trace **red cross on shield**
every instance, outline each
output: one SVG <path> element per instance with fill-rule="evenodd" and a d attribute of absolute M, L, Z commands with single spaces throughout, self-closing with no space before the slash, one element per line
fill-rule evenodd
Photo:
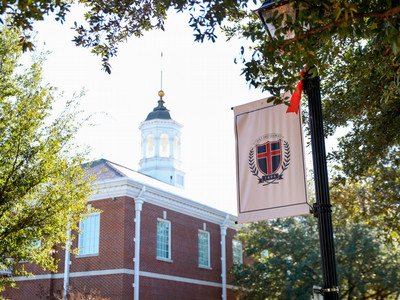
<path fill-rule="evenodd" d="M 265 143 L 256 145 L 256 149 L 257 165 L 259 170 L 265 175 L 271 175 L 277 172 L 281 165 L 282 161 L 282 156 L 281 139 L 274 141 L 268 141 Z"/>

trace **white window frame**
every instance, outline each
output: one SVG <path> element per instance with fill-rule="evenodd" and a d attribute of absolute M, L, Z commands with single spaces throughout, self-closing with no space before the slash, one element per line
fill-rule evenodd
<path fill-rule="evenodd" d="M 198 266 L 202 268 L 211 268 L 211 263 L 210 246 L 210 232 L 203 230 L 198 229 Z M 201 251 L 200 248 L 200 239 L 199 241 L 200 234 L 206 234 L 207 238 L 207 252 L 208 264 L 202 264 L 200 260 Z"/>
<path fill-rule="evenodd" d="M 234 239 L 232 241 L 232 252 L 233 264 L 237 263 L 242 264 L 243 262 L 243 251 L 242 242 Z M 239 245 L 240 249 L 240 256 L 238 257 L 235 254 L 237 252 L 235 251 Z M 235 258 L 237 257 L 238 259 L 238 262 Z"/>
<path fill-rule="evenodd" d="M 146 138 L 145 156 L 145 158 L 151 158 L 155 156 L 155 137 L 153 134 L 149 134 Z"/>
<path fill-rule="evenodd" d="M 156 242 L 156 257 L 158 260 L 169 261 L 167 262 L 172 262 L 171 255 L 171 246 L 172 242 L 171 237 L 171 222 L 168 220 L 157 218 L 157 223 Z M 159 239 L 158 230 L 158 226 L 159 222 L 168 224 L 168 255 L 167 257 L 161 256 L 158 255 L 158 237 Z"/>
<path fill-rule="evenodd" d="M 10 267 L 5 269 L 3 264 L 1 264 L 0 271 L 0 275 L 3 276 L 12 276 L 12 268 L 10 265 Z M 6 258 L 7 261 L 8 259 L 11 264 L 13 261 L 13 259 L 11 258 Z M 25 263 L 21 261 L 20 263 Z"/>
<path fill-rule="evenodd" d="M 261 253 L 261 260 L 264 261 L 268 259 L 269 255 L 269 251 L 267 250 L 262 250 Z"/>
<path fill-rule="evenodd" d="M 100 213 L 92 213 L 87 216 L 89 217 L 79 223 L 79 230 L 81 233 L 79 234 L 78 241 L 78 257 L 82 257 L 95 256 L 99 255 L 100 237 Z M 99 218 L 97 232 L 98 230 L 98 234 L 97 251 L 92 252 L 88 252 L 84 251 L 83 252 L 84 248 L 82 244 L 82 228 L 84 221 L 94 216 L 98 216 Z"/>
<path fill-rule="evenodd" d="M 160 154 L 160 157 L 170 157 L 170 151 L 171 153 L 170 144 L 170 138 L 168 134 L 166 133 L 164 133 L 160 135 L 160 146 L 159 150 Z"/>

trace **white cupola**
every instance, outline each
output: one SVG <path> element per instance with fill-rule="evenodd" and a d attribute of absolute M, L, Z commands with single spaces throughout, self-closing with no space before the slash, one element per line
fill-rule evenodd
<path fill-rule="evenodd" d="M 182 125 L 172 119 L 169 112 L 164 105 L 163 97 L 164 93 L 161 89 L 158 94 L 160 98 L 158 101 L 158 106 L 153 109 L 148 115 L 145 121 L 142 122 L 139 127 L 141 131 L 141 139 L 142 157 L 139 163 L 140 167 L 139 172 L 147 175 L 171 185 L 184 188 L 184 173 L 181 169 L 180 153 L 181 145 L 181 133 Z"/>

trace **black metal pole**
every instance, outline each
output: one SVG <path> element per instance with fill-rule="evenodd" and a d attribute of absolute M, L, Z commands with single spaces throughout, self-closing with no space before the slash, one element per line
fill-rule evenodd
<path fill-rule="evenodd" d="M 326 160 L 325 143 L 323 128 L 323 123 L 321 103 L 320 78 L 316 76 L 312 78 L 308 72 L 303 81 L 304 92 L 308 95 L 309 119 L 311 135 L 312 152 L 314 171 L 314 178 L 316 197 L 316 202 L 313 208 L 314 216 L 318 218 L 318 227 L 322 262 L 323 282 L 323 291 L 324 299 L 334 300 L 339 299 L 338 285 L 334 245 L 329 188 L 327 166 Z"/>

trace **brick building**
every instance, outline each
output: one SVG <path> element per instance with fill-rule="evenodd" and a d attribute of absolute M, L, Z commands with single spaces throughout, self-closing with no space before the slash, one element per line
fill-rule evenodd
<path fill-rule="evenodd" d="M 234 239 L 236 217 L 189 199 L 184 193 L 184 174 L 180 168 L 180 124 L 172 120 L 162 98 L 165 94 L 160 90 L 158 105 L 140 125 L 142 140 L 142 156 L 138 172 L 103 159 L 93 162 L 90 166 L 89 172 L 96 174 L 96 191 L 87 204 L 102 211 L 91 215 L 80 224 L 81 233 L 73 240 L 72 247 L 79 248 L 78 255 L 71 255 L 60 248 L 55 255 L 60 260 L 58 273 L 50 273 L 42 270 L 33 264 L 26 267 L 33 268 L 35 277 L 16 277 L 19 289 L 8 289 L 2 295 L 10 299 L 52 299 L 68 287 L 72 291 L 87 291 L 94 288 L 104 297 L 115 299 L 234 299 L 231 285 L 232 277 L 228 272 L 234 261 L 242 261 L 241 243 Z"/>

